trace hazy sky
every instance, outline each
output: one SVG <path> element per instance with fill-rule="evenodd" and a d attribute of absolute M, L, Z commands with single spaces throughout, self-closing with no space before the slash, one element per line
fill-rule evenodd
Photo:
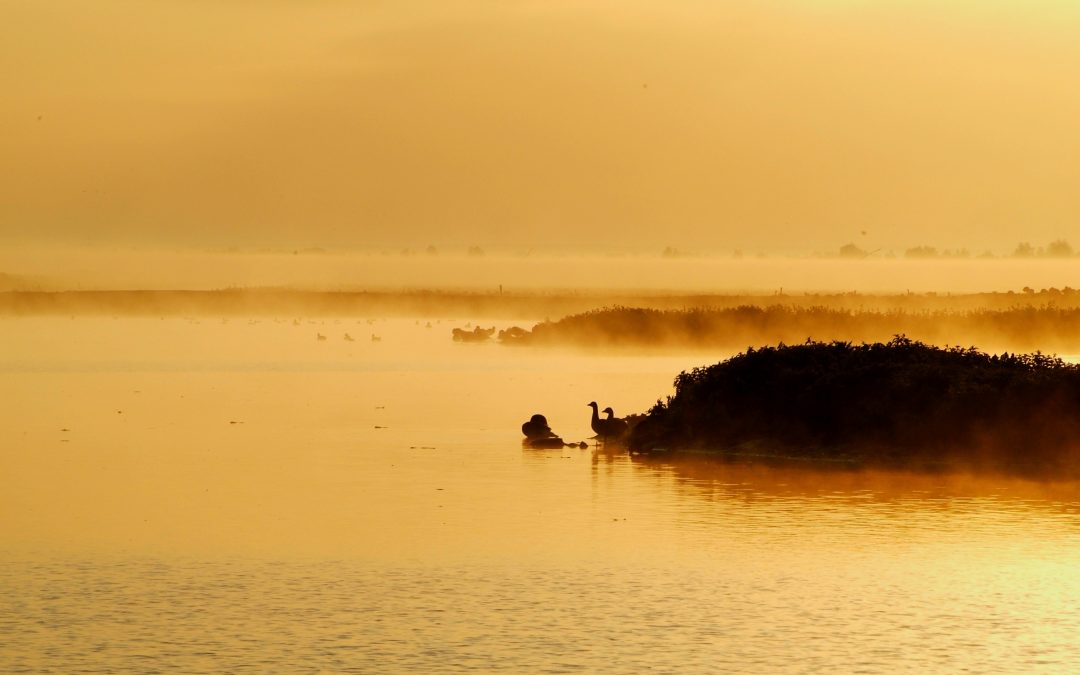
<path fill-rule="evenodd" d="M 1080 4 L 1071 0 L 889 1 L 667 0 L 663 2 L 220 0 L 3 0 L 0 11 L 0 242 L 209 247 L 463 247 L 474 243 L 493 249 L 543 249 L 832 250 L 850 240 L 870 248 L 926 244 L 1007 251 L 1019 240 L 1080 239 Z"/>

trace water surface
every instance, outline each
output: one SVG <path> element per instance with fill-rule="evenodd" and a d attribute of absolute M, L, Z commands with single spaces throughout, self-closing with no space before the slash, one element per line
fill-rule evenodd
<path fill-rule="evenodd" d="M 480 672 L 895 671 L 1060 671 L 1080 667 L 1080 491 L 1072 484 L 1041 485 L 1008 478 L 830 470 L 809 466 L 730 465 L 690 457 L 648 462 L 615 450 L 522 450 L 518 426 L 533 412 L 542 412 L 566 439 L 589 436 L 587 401 L 595 399 L 621 413 L 643 410 L 670 391 L 674 374 L 725 354 L 614 355 L 453 344 L 448 334 L 460 321 L 281 318 L 277 319 L 5 319 L 0 330 L 0 672 Z"/>

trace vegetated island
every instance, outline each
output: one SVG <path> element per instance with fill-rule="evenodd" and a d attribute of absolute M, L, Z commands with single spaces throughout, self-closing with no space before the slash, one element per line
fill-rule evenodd
<path fill-rule="evenodd" d="M 733 307 L 670 309 L 619 306 L 597 309 L 534 325 L 530 331 L 516 326 L 499 334 L 503 344 L 535 345 L 563 345 L 604 348 L 704 348 L 741 349 L 751 345 L 837 340 L 882 341 L 900 333 L 935 345 L 960 341 L 1013 350 L 1047 349 L 1068 352 L 1080 349 L 1080 308 L 1051 305 L 1021 305 L 999 309 L 857 309 L 825 306 L 757 305 L 746 304 Z"/>
<path fill-rule="evenodd" d="M 899 335 L 886 343 L 813 342 L 797 345 L 752 349 L 717 364 L 682 373 L 675 379 L 675 395 L 657 403 L 631 431 L 627 443 L 632 452 L 652 453 L 668 450 L 690 450 L 735 456 L 754 455 L 918 468 L 961 468 L 1060 478 L 1080 478 L 1080 367 L 1040 353 L 990 355 L 973 348 L 937 348 Z"/>

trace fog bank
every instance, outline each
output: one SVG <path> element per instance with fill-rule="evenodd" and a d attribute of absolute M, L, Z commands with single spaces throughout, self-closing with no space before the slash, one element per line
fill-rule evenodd
<path fill-rule="evenodd" d="M 233 253 L 153 250 L 35 249 L 13 247 L 0 252 L 0 290 L 196 290 L 266 287 L 314 290 L 378 290 L 433 289 L 484 291 L 572 291 L 595 290 L 701 293 L 762 293 L 841 292 L 878 293 L 931 292 L 946 293 L 1003 292 L 1080 285 L 1078 260 L 997 259 L 925 260 L 886 259 L 766 258 L 626 256 L 423 255 L 298 252 L 292 253 Z"/>

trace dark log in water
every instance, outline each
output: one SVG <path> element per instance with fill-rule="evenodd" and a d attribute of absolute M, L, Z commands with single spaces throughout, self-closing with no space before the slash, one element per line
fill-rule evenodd
<path fill-rule="evenodd" d="M 937 348 L 899 336 L 886 343 L 809 342 L 801 345 L 753 349 L 717 364 L 681 373 L 675 380 L 676 395 L 656 404 L 630 434 L 631 451 L 648 452 L 664 449 L 694 449 L 720 453 L 756 453 L 868 463 L 952 466 L 1058 476 L 1079 474 L 1080 454 L 1080 367 L 1040 353 L 990 355 L 972 348 Z"/>

